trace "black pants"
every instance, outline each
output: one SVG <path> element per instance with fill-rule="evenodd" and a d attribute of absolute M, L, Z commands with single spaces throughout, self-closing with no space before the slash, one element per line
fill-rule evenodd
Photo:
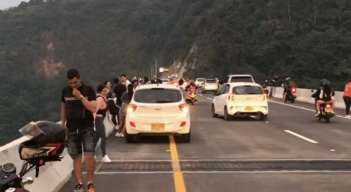
<path fill-rule="evenodd" d="M 118 124 L 117 120 L 120 118 L 118 116 L 120 108 L 115 104 L 113 100 L 109 100 L 108 105 L 108 109 L 112 117 L 112 121 L 115 126 L 119 125 Z"/>
<path fill-rule="evenodd" d="M 344 99 L 346 110 L 345 108 L 346 114 L 347 115 L 351 114 L 350 113 L 351 103 L 351 97 L 344 96 L 343 99 Z"/>
<path fill-rule="evenodd" d="M 96 132 L 97 134 L 95 142 L 96 144 L 98 141 L 100 137 L 101 141 L 100 147 L 102 152 L 102 156 L 105 156 L 106 154 L 106 131 L 105 127 L 103 123 L 104 117 L 96 117 L 95 122 Z"/>

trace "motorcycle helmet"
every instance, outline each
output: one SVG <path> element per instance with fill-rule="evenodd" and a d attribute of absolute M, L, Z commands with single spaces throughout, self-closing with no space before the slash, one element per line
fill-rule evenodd
<path fill-rule="evenodd" d="M 330 85 L 330 81 L 326 79 L 322 79 L 320 82 L 320 86 L 325 87 L 325 86 L 329 86 Z"/>
<path fill-rule="evenodd" d="M 21 159 L 31 163 L 35 163 L 39 161 L 44 161 L 42 162 L 51 161 L 58 161 L 61 159 L 61 155 L 64 149 L 65 145 L 65 129 L 57 123 L 48 121 L 40 121 L 36 122 L 31 122 L 19 130 L 23 135 L 31 137 L 31 139 L 23 143 L 19 147 L 19 154 Z"/>

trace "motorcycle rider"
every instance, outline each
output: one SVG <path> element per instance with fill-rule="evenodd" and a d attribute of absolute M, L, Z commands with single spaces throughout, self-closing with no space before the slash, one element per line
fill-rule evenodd
<path fill-rule="evenodd" d="M 296 89 L 296 85 L 294 81 L 292 81 L 290 77 L 286 77 L 288 78 L 285 78 L 285 82 L 283 84 L 284 91 L 283 94 L 284 102 L 288 102 L 287 101 L 290 95 L 293 95 L 292 90 L 295 89 Z"/>
<path fill-rule="evenodd" d="M 191 80 L 187 86 L 186 85 L 185 91 L 188 92 L 195 93 L 196 95 L 198 87 L 195 85 L 194 81 Z"/>
<path fill-rule="evenodd" d="M 319 116 L 321 113 L 320 107 L 322 104 L 331 103 L 329 102 L 333 103 L 333 98 L 335 94 L 335 93 L 332 88 L 330 83 L 331 82 L 326 79 L 322 79 L 320 82 L 320 86 L 315 93 L 312 94 L 312 97 L 315 98 L 316 112 L 315 117 Z"/>
<path fill-rule="evenodd" d="M 186 85 L 185 91 L 187 95 L 188 96 L 193 95 L 197 95 L 197 92 L 198 88 L 194 82 L 194 81 L 191 80 L 187 86 Z M 196 102 L 196 100 L 194 97 L 193 100 L 194 98 Z"/>

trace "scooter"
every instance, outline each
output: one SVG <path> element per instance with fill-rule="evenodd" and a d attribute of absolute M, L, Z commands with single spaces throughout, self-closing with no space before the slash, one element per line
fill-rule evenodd
<path fill-rule="evenodd" d="M 21 169 L 18 175 L 16 167 L 13 163 L 6 163 L 0 166 L 0 192 L 30 192 L 23 187 L 28 184 L 32 184 L 34 180 L 30 177 L 23 177 L 35 168 L 35 176 L 38 177 L 39 175 L 39 170 L 41 166 L 45 165 L 46 162 L 61 161 L 62 157 L 61 155 L 64 149 L 65 130 L 57 124 L 52 122 L 44 121 L 38 122 L 32 122 L 23 127 L 20 131 L 24 136 L 29 136 L 33 138 L 22 143 L 19 147 L 19 153 L 20 159 L 24 162 Z"/>
<path fill-rule="evenodd" d="M 334 105 L 332 101 L 330 102 L 328 102 L 320 104 L 320 113 L 316 118 L 319 120 L 317 121 L 325 120 L 326 123 L 329 123 L 331 118 L 333 118 L 335 116 Z"/>
<path fill-rule="evenodd" d="M 189 104 L 194 105 L 197 101 L 196 96 L 197 98 L 197 91 L 195 90 L 188 90 L 186 93 L 186 102 Z"/>

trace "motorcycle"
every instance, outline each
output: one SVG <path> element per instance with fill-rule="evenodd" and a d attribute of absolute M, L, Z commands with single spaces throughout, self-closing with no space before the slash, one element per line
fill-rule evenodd
<path fill-rule="evenodd" d="M 294 88 L 290 88 L 285 94 L 284 101 L 284 103 L 291 102 L 289 103 L 294 103 L 296 99 L 297 95 L 297 91 L 296 88 L 292 87 Z"/>
<path fill-rule="evenodd" d="M 319 107 L 320 111 L 320 114 L 315 118 L 317 118 L 319 122 L 320 121 L 324 119 L 326 123 L 329 123 L 331 118 L 333 118 L 335 115 L 334 109 L 334 105 L 333 101 L 329 101 L 331 102 L 321 103 Z"/>
<path fill-rule="evenodd" d="M 186 102 L 189 104 L 194 105 L 197 101 L 196 96 L 197 98 L 197 96 L 196 92 L 190 91 L 192 92 L 187 92 L 186 98 Z"/>
<path fill-rule="evenodd" d="M 61 155 L 64 149 L 65 133 L 65 129 L 53 122 L 43 121 L 37 122 L 32 122 L 23 127 L 20 131 L 24 136 L 29 136 L 31 139 L 20 144 L 19 149 L 19 153 L 20 159 L 24 162 L 21 169 L 18 175 L 16 167 L 13 163 L 6 163 L 0 166 L 0 192 L 30 192 L 24 188 L 25 185 L 33 183 L 34 180 L 30 177 L 25 178 L 23 177 L 35 168 L 35 176 L 38 177 L 40 167 L 45 165 L 46 162 L 57 161 L 61 161 L 62 157 Z"/>

